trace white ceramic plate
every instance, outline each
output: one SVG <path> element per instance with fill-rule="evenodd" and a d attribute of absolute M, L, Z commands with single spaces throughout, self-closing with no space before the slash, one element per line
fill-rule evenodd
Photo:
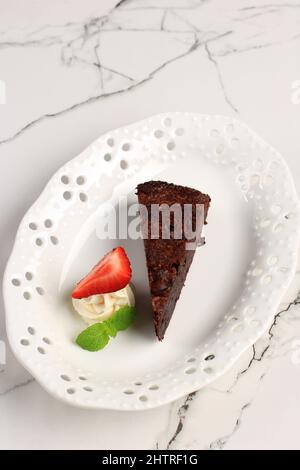
<path fill-rule="evenodd" d="M 133 410 L 155 407 L 172 401 L 213 381 L 231 367 L 244 350 L 254 343 L 272 322 L 277 307 L 293 276 L 296 264 L 300 226 L 299 203 L 290 172 L 280 155 L 244 125 L 230 118 L 187 113 L 167 113 L 111 132 L 101 137 L 80 155 L 68 163 L 54 175 L 39 198 L 25 216 L 19 228 L 14 249 L 7 267 L 4 282 L 8 337 L 14 352 L 20 361 L 49 393 L 71 404 L 82 407 Z M 155 338 L 149 304 L 148 284 L 142 240 L 98 240 L 95 229 L 99 222 L 99 206 L 108 201 L 116 201 L 119 196 L 128 194 L 133 202 L 136 184 L 152 178 L 194 187 L 211 195 L 212 201 L 208 225 L 205 230 L 207 245 L 198 249 L 164 341 L 160 344 Z M 118 244 L 124 245 L 132 261 L 133 279 L 137 294 L 138 317 L 134 326 L 122 333 L 103 350 L 96 353 L 85 352 L 74 343 L 74 339 L 85 326 L 71 308 L 70 293 L 73 287 L 106 252 Z"/>

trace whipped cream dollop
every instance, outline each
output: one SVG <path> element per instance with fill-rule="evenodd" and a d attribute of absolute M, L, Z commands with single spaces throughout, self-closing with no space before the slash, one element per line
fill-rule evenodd
<path fill-rule="evenodd" d="M 135 305 L 135 298 L 132 289 L 129 284 L 126 287 L 118 291 L 110 293 L 93 295 L 89 297 L 80 299 L 72 298 L 73 307 L 86 323 L 90 325 L 104 321 L 111 317 L 119 308 L 126 305 L 133 306 Z"/>

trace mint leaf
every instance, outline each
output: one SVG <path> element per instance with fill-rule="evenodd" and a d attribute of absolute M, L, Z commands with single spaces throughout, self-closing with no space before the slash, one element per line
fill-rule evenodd
<path fill-rule="evenodd" d="M 127 329 L 133 322 L 136 315 L 136 311 L 135 307 L 131 307 L 127 305 L 123 307 L 122 307 L 116 311 L 114 315 L 109 319 L 109 323 L 113 325 L 117 331 L 122 331 Z"/>
<path fill-rule="evenodd" d="M 113 322 L 109 321 L 111 320 L 109 319 L 105 321 L 104 320 L 103 324 L 105 327 L 106 331 L 108 335 L 114 338 L 116 337 L 118 331 L 114 325 Z"/>
<path fill-rule="evenodd" d="M 116 337 L 118 331 L 126 330 L 133 322 L 136 315 L 136 309 L 127 305 L 117 310 L 111 318 L 103 322 L 94 324 L 89 327 L 80 333 L 75 341 L 82 349 L 94 352 L 102 349 L 109 343 L 110 337 Z"/>
<path fill-rule="evenodd" d="M 76 339 L 76 343 L 83 349 L 94 352 L 102 349 L 108 344 L 109 340 L 109 335 L 107 331 L 105 326 L 105 322 L 101 323 L 97 323 L 89 327 L 80 333 Z"/>

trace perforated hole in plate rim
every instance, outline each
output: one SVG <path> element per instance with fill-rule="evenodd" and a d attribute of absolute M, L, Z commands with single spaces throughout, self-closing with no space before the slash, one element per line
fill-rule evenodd
<path fill-rule="evenodd" d="M 68 375 L 64 374 L 63 373 L 60 377 L 63 381 L 70 382 L 71 380 L 71 379 Z"/>
<path fill-rule="evenodd" d="M 170 117 L 166 117 L 163 121 L 164 126 L 169 127 L 173 126 L 172 125 L 172 119 Z"/>
<path fill-rule="evenodd" d="M 185 374 L 186 374 L 190 375 L 195 373 L 197 369 L 195 367 L 191 367 L 185 370 Z"/>
<path fill-rule="evenodd" d="M 158 139 L 162 138 L 164 134 L 162 130 L 158 129 L 154 131 L 154 136 Z"/>
<path fill-rule="evenodd" d="M 145 395 L 143 395 L 139 397 L 139 399 L 141 402 L 145 402 L 148 401 L 148 397 Z"/>
<path fill-rule="evenodd" d="M 68 176 L 66 175 L 62 175 L 61 178 L 61 182 L 66 185 L 69 184 L 70 180 Z"/>
<path fill-rule="evenodd" d="M 120 166 L 122 170 L 126 170 L 128 167 L 128 162 L 125 160 L 121 160 L 120 162 Z"/>
<path fill-rule="evenodd" d="M 185 131 L 185 129 L 183 128 L 176 128 L 174 132 L 177 137 L 180 137 L 184 135 Z"/>
<path fill-rule="evenodd" d="M 134 390 L 130 389 L 125 389 L 123 393 L 126 395 L 133 395 L 135 393 Z"/>
<path fill-rule="evenodd" d="M 33 277 L 33 274 L 29 271 L 28 270 L 25 274 L 25 277 L 27 281 L 32 281 Z"/>
<path fill-rule="evenodd" d="M 169 141 L 167 144 L 167 150 L 171 151 L 175 149 L 175 142 L 173 141 Z"/>
<path fill-rule="evenodd" d="M 126 152 L 130 150 L 131 148 L 131 147 L 130 143 L 127 142 L 122 145 L 122 150 Z"/>
<path fill-rule="evenodd" d="M 215 359 L 215 355 L 213 354 L 209 354 L 211 355 L 208 355 L 205 357 L 205 361 L 211 361 Z"/>
<path fill-rule="evenodd" d="M 196 361 L 196 358 L 194 357 L 190 357 L 187 361 L 188 363 L 192 363 Z"/>
<path fill-rule="evenodd" d="M 53 223 L 51 219 L 46 219 L 44 222 L 45 227 L 47 228 L 51 228 L 53 225 Z"/>
<path fill-rule="evenodd" d="M 69 201 L 72 197 L 72 192 L 70 191 L 65 191 L 63 194 L 63 198 L 67 201 Z"/>
<path fill-rule="evenodd" d="M 56 236 L 52 236 L 51 235 L 50 240 L 53 245 L 57 245 L 59 242 L 58 238 Z"/>
<path fill-rule="evenodd" d="M 45 292 L 43 288 L 38 286 L 37 288 L 36 286 L 36 292 L 41 296 L 42 296 L 46 293 Z"/>
<path fill-rule="evenodd" d="M 78 176 L 76 180 L 76 183 L 81 186 L 82 185 L 84 185 L 86 181 L 85 177 L 83 176 Z"/>
<path fill-rule="evenodd" d="M 27 291 L 26 290 L 23 294 L 24 299 L 26 300 L 30 300 L 31 298 L 31 293 Z"/>
<path fill-rule="evenodd" d="M 96 166 L 99 161 L 99 178 L 102 171 L 110 175 L 112 166 L 103 162 L 111 160 L 113 154 L 117 168 L 130 170 L 118 173 L 124 181 L 131 176 L 134 166 L 131 159 L 137 142 L 145 136 L 148 140 L 147 154 L 161 151 L 166 160 L 171 162 L 176 153 L 188 155 L 190 147 L 198 150 L 201 158 L 210 159 L 209 164 L 219 165 L 225 163 L 230 163 L 234 172 L 234 185 L 248 197 L 250 186 L 255 205 L 256 231 L 260 248 L 255 254 L 255 263 L 248 269 L 247 284 L 242 298 L 236 300 L 236 309 L 232 309 L 210 340 L 180 360 L 176 369 L 160 371 L 151 375 L 151 371 L 137 381 L 127 378 L 123 385 L 116 379 L 116 389 L 108 382 L 95 381 L 86 370 L 80 377 L 76 368 L 71 371 L 67 365 L 62 364 L 61 370 L 55 370 L 56 381 L 69 397 L 68 401 L 75 404 L 120 409 L 141 409 L 163 404 L 194 389 L 198 389 L 225 371 L 226 365 L 239 355 L 239 351 L 255 341 L 258 333 L 271 319 L 275 306 L 272 296 L 275 284 L 281 296 L 293 272 L 289 261 L 297 255 L 299 217 L 293 217 L 299 204 L 288 176 L 279 156 L 273 168 L 274 156 L 268 146 L 263 146 L 261 141 L 247 131 L 240 123 L 221 117 L 215 118 L 189 114 L 171 114 L 152 118 L 139 125 L 134 132 L 117 131 L 101 138 L 101 151 L 94 158 Z M 53 237 L 61 238 L 56 211 L 83 211 L 94 203 L 91 198 L 86 206 L 80 205 L 82 194 L 89 196 L 89 189 L 85 185 L 90 179 L 90 158 L 85 161 L 82 156 L 81 160 L 71 162 L 55 176 L 50 184 L 51 195 L 57 194 L 57 200 L 49 207 L 37 207 L 26 215 L 23 234 L 29 237 L 31 250 L 37 254 L 37 259 L 51 253 L 52 259 L 64 250 L 61 242 L 57 250 L 53 248 Z M 12 315 L 13 305 L 9 296 L 18 297 L 23 309 L 27 311 L 22 335 L 15 338 L 20 348 L 27 366 L 33 375 L 39 375 L 40 381 L 56 395 L 61 397 L 61 392 L 55 389 L 55 379 L 48 383 L 41 372 L 34 371 L 34 358 L 46 366 L 53 357 L 57 346 L 30 314 L 35 305 L 45 301 L 36 295 L 44 295 L 49 286 L 30 259 L 21 266 L 17 263 L 9 272 L 10 293 L 8 297 L 8 316 Z M 283 250 L 284 240 L 288 241 L 290 257 L 288 262 Z M 282 172 L 285 180 L 279 193 L 275 193 Z M 209 143 L 209 149 L 205 147 L 201 135 L 204 131 Z M 166 395 L 164 379 L 169 376 L 169 390 Z M 27 363 L 27 353 L 33 360 Z M 52 288 L 46 300 L 51 299 Z M 85 373 L 90 377 L 86 381 Z M 71 200 L 70 204 L 62 202 Z"/>
<path fill-rule="evenodd" d="M 81 202 L 86 202 L 88 199 L 88 197 L 86 193 L 81 192 L 79 195 L 79 198 Z"/>
<path fill-rule="evenodd" d="M 151 385 L 147 388 L 151 391 L 155 391 L 159 390 L 159 386 L 155 384 Z"/>
<path fill-rule="evenodd" d="M 38 227 L 36 223 L 32 222 L 30 223 L 29 224 L 29 228 L 34 231 L 36 231 Z"/>
<path fill-rule="evenodd" d="M 42 238 L 38 237 L 35 241 L 35 243 L 38 247 L 42 247 L 44 243 L 44 240 Z"/>

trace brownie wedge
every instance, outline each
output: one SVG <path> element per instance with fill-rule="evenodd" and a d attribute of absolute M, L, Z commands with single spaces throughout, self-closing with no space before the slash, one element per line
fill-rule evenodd
<path fill-rule="evenodd" d="M 195 189 L 160 181 L 150 181 L 137 185 L 137 194 L 139 203 L 144 209 L 140 210 L 141 228 L 144 240 L 144 244 L 148 274 L 155 331 L 160 342 L 163 338 L 172 317 L 176 304 L 184 284 L 195 253 L 196 243 L 191 246 L 192 242 L 200 239 L 203 223 L 199 227 L 197 216 L 197 207 L 201 206 L 203 211 L 202 220 L 206 223 L 207 215 L 211 200 L 209 196 Z M 170 207 L 174 205 L 180 206 L 182 210 L 176 217 L 171 211 L 169 221 L 170 236 L 167 240 L 164 235 L 165 221 L 160 214 L 158 229 L 153 239 L 153 225 L 151 228 L 151 212 L 156 205 L 160 207 Z M 185 220 L 183 215 L 186 205 L 190 205 L 189 222 L 193 230 L 197 234 L 194 239 L 187 238 L 185 232 Z M 181 225 L 182 233 L 180 239 L 174 228 L 175 223 Z"/>

